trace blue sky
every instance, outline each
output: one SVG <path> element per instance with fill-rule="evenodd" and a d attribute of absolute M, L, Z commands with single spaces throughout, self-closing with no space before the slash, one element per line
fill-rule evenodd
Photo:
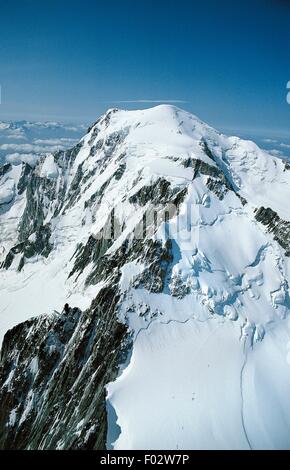
<path fill-rule="evenodd" d="M 290 122 L 290 106 L 286 101 L 286 85 L 290 78 L 290 3 L 285 0 L 245 0 L 241 2 L 210 0 L 197 1 L 183 0 L 118 0 L 22 1 L 1 3 L 0 52 L 0 81 L 2 88 L 2 102 L 0 106 L 0 119 L 50 119 L 71 122 L 91 122 L 109 107 L 117 107 L 129 109 L 147 107 L 151 104 L 141 100 L 163 101 L 172 99 L 179 106 L 199 115 L 202 119 L 220 129 L 287 135 Z"/>

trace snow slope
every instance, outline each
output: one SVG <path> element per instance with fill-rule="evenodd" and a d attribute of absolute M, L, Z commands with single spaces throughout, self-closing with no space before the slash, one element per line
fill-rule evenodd
<path fill-rule="evenodd" d="M 117 312 L 118 320 L 126 325 L 133 341 L 126 363 L 120 366 L 119 377 L 106 385 L 107 405 L 115 413 L 109 413 L 107 446 L 116 449 L 272 449 L 289 448 L 290 413 L 287 400 L 290 390 L 289 339 L 289 292 L 290 214 L 288 204 L 290 193 L 290 171 L 285 162 L 261 150 L 252 142 L 222 135 L 192 115 L 172 106 L 164 105 L 142 111 L 110 110 L 97 121 L 74 149 L 57 153 L 39 161 L 34 169 L 11 167 L 0 179 L 0 231 L 1 292 L 0 317 L 1 333 L 32 316 L 61 310 L 65 301 L 85 311 L 104 286 L 117 286 L 120 296 Z M 114 217 L 114 239 L 103 235 L 112 231 L 109 221 Z M 164 208 L 172 208 L 169 218 L 165 218 Z M 156 212 L 157 220 L 149 218 L 152 210 Z M 146 215 L 147 225 L 141 226 Z"/>

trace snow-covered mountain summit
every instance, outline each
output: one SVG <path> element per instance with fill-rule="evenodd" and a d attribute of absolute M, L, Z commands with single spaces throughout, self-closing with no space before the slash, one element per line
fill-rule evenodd
<path fill-rule="evenodd" d="M 290 414 L 288 404 L 290 381 L 288 357 L 289 335 L 289 293 L 290 215 L 288 204 L 290 192 L 290 168 L 285 162 L 262 151 L 252 142 L 222 135 L 192 115 L 172 106 L 164 105 L 141 111 L 110 110 L 98 120 L 75 147 L 41 158 L 34 168 L 25 163 L 21 166 L 5 165 L 0 168 L 0 280 L 1 290 L 0 323 L 2 335 L 6 333 L 2 349 L 1 396 L 3 411 L 0 421 L 0 442 L 2 447 L 23 448 L 158 448 L 289 448 Z M 60 314 L 65 301 L 74 307 Z"/>

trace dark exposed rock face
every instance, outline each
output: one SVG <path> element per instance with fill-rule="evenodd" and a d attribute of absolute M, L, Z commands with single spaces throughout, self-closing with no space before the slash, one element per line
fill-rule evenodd
<path fill-rule="evenodd" d="M 143 259 L 146 265 L 146 267 L 142 273 L 134 279 L 134 287 L 144 287 L 150 292 L 158 293 L 163 291 L 165 284 L 165 279 L 169 272 L 171 264 L 173 260 L 172 249 L 172 244 L 171 240 L 167 240 L 163 246 L 159 241 L 148 240 Z"/>
<path fill-rule="evenodd" d="M 122 163 L 122 164 L 119 165 L 118 169 L 114 172 L 112 176 L 105 181 L 99 189 L 99 190 L 94 193 L 87 201 L 85 201 L 84 207 L 86 208 L 91 207 L 94 203 L 98 203 L 98 204 L 102 202 L 105 191 L 110 184 L 113 179 L 117 180 L 117 181 L 121 179 L 123 175 L 126 168 L 126 165 Z"/>
<path fill-rule="evenodd" d="M 215 166 L 209 164 L 199 159 L 189 159 L 184 163 L 186 167 L 193 167 L 193 180 L 199 176 L 204 175 L 208 176 L 206 183 L 207 187 L 221 200 L 224 198 L 228 191 L 233 191 L 236 195 L 241 201 L 243 205 L 247 204 L 246 199 L 241 196 L 236 188 L 234 187 L 226 173 L 221 169 Z M 208 152 L 210 152 L 207 146 L 205 153 L 209 156 Z M 214 156 L 211 154 L 210 158 L 214 161 Z"/>
<path fill-rule="evenodd" d="M 0 449 L 53 449 L 57 448 L 74 449 L 105 449 L 107 422 L 105 400 L 105 385 L 116 378 L 119 364 L 124 361 L 130 342 L 125 326 L 117 322 L 116 315 L 118 295 L 115 289 L 104 288 L 93 302 L 90 308 L 85 312 L 72 308 L 66 313 L 38 317 L 21 324 L 6 333 L 2 350 L 0 376 L 0 401 L 1 405 L 0 428 Z"/>
<path fill-rule="evenodd" d="M 33 171 L 33 169 L 30 165 L 26 163 L 22 163 L 22 169 L 21 176 L 18 183 L 17 187 L 18 193 L 19 194 L 21 195 L 25 190 L 26 189 L 29 182 L 29 179 Z"/>
<path fill-rule="evenodd" d="M 216 167 L 208 164 L 199 159 L 195 159 L 192 161 L 193 173 L 193 179 L 195 179 L 199 174 L 208 175 L 211 179 L 210 178 L 211 182 L 213 177 L 214 178 L 216 179 L 219 184 L 220 188 L 223 189 L 223 194 L 229 190 L 234 190 L 234 189 L 231 183 L 228 179 L 223 172 L 223 171 Z M 224 197 L 223 195 L 222 198 Z"/>
<path fill-rule="evenodd" d="M 59 214 L 66 200 L 65 195 L 67 188 L 66 180 L 62 177 L 61 172 L 66 172 L 73 163 L 83 144 L 81 142 L 72 148 L 64 151 L 59 151 L 54 154 L 54 160 L 60 170 L 60 174 L 58 184 L 55 180 L 40 176 L 38 171 L 26 163 L 22 163 L 22 171 L 17 186 L 17 194 L 21 195 L 26 191 L 25 198 L 26 200 L 25 209 L 20 219 L 18 229 L 18 240 L 8 253 L 2 265 L 6 269 L 10 267 L 16 255 L 22 255 L 19 263 L 18 270 L 21 270 L 25 263 L 25 260 L 37 254 L 47 258 L 53 247 L 50 241 L 51 231 L 50 224 L 45 221 L 47 215 L 50 211 L 55 217 Z M 77 198 L 80 190 L 79 181 L 75 182 L 73 181 L 70 189 L 70 193 L 67 199 L 70 203 Z M 3 174 L 10 170 L 11 165 L 8 164 L 1 168 Z M 32 234 L 34 239 L 29 239 Z"/>
<path fill-rule="evenodd" d="M 193 180 L 199 176 L 204 175 L 208 176 L 207 183 L 206 183 L 210 190 L 214 192 L 219 198 L 219 199 L 223 199 L 225 195 L 229 190 L 233 190 L 232 186 L 223 173 L 220 169 L 213 165 L 209 165 L 209 164 L 199 159 L 195 159 L 189 158 L 183 163 L 186 168 L 190 167 L 193 168 Z M 214 161 L 213 156 L 209 157 Z"/>
<path fill-rule="evenodd" d="M 54 157 L 54 159 L 58 166 L 63 169 L 66 169 L 72 166 L 77 156 L 83 145 L 83 141 L 78 142 L 75 146 L 71 148 L 66 150 L 62 150 L 55 152 Z"/>
<path fill-rule="evenodd" d="M 227 187 L 222 180 L 211 178 L 213 177 L 209 177 L 207 180 L 206 184 L 210 191 L 211 191 L 218 196 L 217 197 L 221 200 L 223 199 L 228 191 L 228 189 Z"/>
<path fill-rule="evenodd" d="M 274 235 L 274 239 L 285 249 L 285 255 L 290 257 L 290 222 L 280 219 L 277 213 L 270 208 L 260 207 L 256 212 L 255 217 L 258 222 L 260 222 L 267 227 L 268 231 Z"/>
<path fill-rule="evenodd" d="M 2 166 L 0 166 L 0 178 L 10 171 L 12 167 L 13 166 L 9 163 L 7 163 Z"/>
<path fill-rule="evenodd" d="M 143 261 L 147 266 L 142 277 L 135 280 L 135 286 L 145 287 L 152 292 L 161 292 L 164 286 L 164 282 L 168 267 L 172 260 L 170 241 L 166 242 L 164 247 L 161 242 L 153 241 L 148 236 L 148 231 L 153 235 L 161 221 L 170 218 L 176 214 L 187 193 L 187 188 L 172 188 L 170 182 L 163 178 L 159 178 L 153 183 L 142 188 L 129 198 L 129 202 L 140 206 L 150 205 L 145 217 L 135 228 L 135 236 L 124 241 L 120 247 L 111 254 L 105 253 L 126 227 L 121 227 L 112 210 L 103 229 L 95 236 L 90 236 L 87 243 L 79 246 L 75 254 L 75 264 L 69 276 L 79 276 L 90 263 L 92 266 L 91 271 L 86 280 L 86 285 L 95 284 L 100 281 L 109 279 L 113 283 L 117 282 L 120 276 L 120 270 L 124 264 L 130 261 Z M 106 181 L 98 192 L 93 195 L 90 201 L 85 204 L 87 208 L 96 200 L 99 202 L 102 198 L 103 193 L 110 181 Z M 172 205 L 167 212 L 167 205 Z M 115 172 L 112 177 L 116 178 Z"/>
<path fill-rule="evenodd" d="M 152 185 L 144 186 L 142 188 L 129 198 L 129 202 L 133 204 L 138 204 L 142 206 L 146 205 L 149 200 L 152 205 L 172 203 L 178 205 L 183 201 L 185 196 L 187 192 L 187 188 L 172 188 L 170 182 L 163 178 L 158 178 Z"/>
<path fill-rule="evenodd" d="M 23 164 L 21 176 L 18 185 L 18 194 L 22 194 L 26 189 L 26 204 L 25 209 L 19 223 L 18 230 L 18 241 L 9 251 L 1 267 L 8 269 L 11 265 L 16 255 L 23 254 L 19 263 L 18 270 L 22 269 L 26 258 L 30 258 L 37 254 L 47 257 L 53 247 L 50 242 L 51 230 L 49 223 L 45 223 L 45 219 L 50 208 L 55 201 L 56 189 L 56 185 L 55 181 L 43 178 L 34 173 L 32 168 L 28 164 Z"/>
<path fill-rule="evenodd" d="M 79 248 L 79 250 L 74 268 L 70 275 L 80 274 L 89 263 L 93 265 L 92 269 L 86 280 L 86 285 L 95 284 L 102 280 L 110 280 L 110 283 L 117 283 L 120 277 L 120 270 L 127 262 L 132 261 L 143 262 L 146 266 L 143 273 L 134 280 L 134 287 L 144 287 L 151 292 L 162 292 L 166 276 L 173 259 L 171 251 L 171 242 L 169 239 L 163 246 L 161 242 L 150 239 L 145 241 L 136 239 L 130 240 L 125 240 L 121 247 L 112 254 L 105 254 L 106 249 L 112 244 L 112 240 L 96 239 L 90 237 L 87 244 Z"/>
<path fill-rule="evenodd" d="M 48 179 L 42 178 L 34 174 L 33 174 L 29 181 L 27 188 L 27 203 L 19 225 L 19 241 L 23 241 L 40 228 L 43 224 L 48 210 L 47 201 L 53 201 L 55 193 L 55 182 Z"/>
<path fill-rule="evenodd" d="M 25 258 L 29 259 L 38 254 L 47 258 L 52 249 L 52 246 L 50 242 L 51 231 L 50 224 L 45 225 L 40 227 L 35 233 L 35 237 L 33 241 L 28 239 L 25 240 L 16 245 L 10 250 L 1 266 L 6 269 L 10 267 L 16 255 L 21 254 L 23 255 L 20 260 L 18 267 L 18 271 L 21 271 L 25 263 Z"/>
<path fill-rule="evenodd" d="M 208 144 L 205 139 L 202 139 L 200 143 L 200 145 L 204 152 L 209 158 L 215 162 L 215 158 L 213 154 L 208 145 Z"/>
<path fill-rule="evenodd" d="M 112 242 L 112 238 L 105 238 L 101 237 L 98 239 L 90 236 L 86 244 L 79 247 L 76 254 L 76 260 L 73 269 L 70 274 L 70 277 L 76 273 L 80 274 L 85 268 L 89 263 L 93 263 L 96 265 L 101 257 L 107 250 L 111 246 Z"/>

